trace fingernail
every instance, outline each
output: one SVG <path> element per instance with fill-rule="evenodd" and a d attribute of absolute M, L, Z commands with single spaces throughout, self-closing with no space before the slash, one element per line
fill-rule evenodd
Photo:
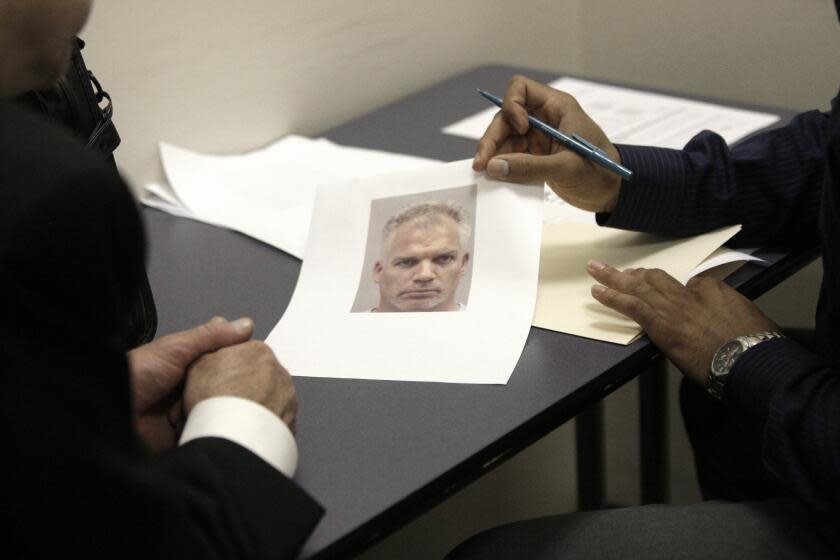
<path fill-rule="evenodd" d="M 233 322 L 232 324 L 235 330 L 240 334 L 245 334 L 250 332 L 253 328 L 253 321 L 249 318 L 240 318 Z"/>
<path fill-rule="evenodd" d="M 587 268 L 593 271 L 598 271 L 603 270 L 606 266 L 607 265 L 597 260 L 590 260 L 587 264 Z"/>
<path fill-rule="evenodd" d="M 227 322 L 225 318 L 221 316 L 214 316 L 210 321 L 211 324 L 215 324 Z"/>
<path fill-rule="evenodd" d="M 597 297 L 598 296 L 602 295 L 606 290 L 607 289 L 603 286 L 597 284 L 592 286 L 591 291 L 592 295 Z"/>
<path fill-rule="evenodd" d="M 496 177 L 504 177 L 508 176 L 509 172 L 509 165 L 507 161 L 502 159 L 491 159 L 487 166 L 487 172 L 489 176 Z"/>

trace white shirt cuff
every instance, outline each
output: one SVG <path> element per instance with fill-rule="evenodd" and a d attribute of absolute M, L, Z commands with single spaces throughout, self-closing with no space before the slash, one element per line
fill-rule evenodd
<path fill-rule="evenodd" d="M 228 396 L 218 396 L 201 401 L 194 406 L 187 420 L 179 442 L 182 445 L 194 439 L 205 437 L 217 437 L 227 439 L 249 450 L 270 464 L 289 478 L 293 478 L 298 462 L 298 451 L 294 437 L 287 425 L 278 417 L 260 404 L 243 398 Z"/>

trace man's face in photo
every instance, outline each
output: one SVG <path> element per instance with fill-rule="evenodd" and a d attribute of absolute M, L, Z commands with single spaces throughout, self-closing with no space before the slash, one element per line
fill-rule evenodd
<path fill-rule="evenodd" d="M 458 309 L 458 304 L 455 300 L 455 292 L 469 260 L 469 254 L 461 247 L 458 224 L 446 215 L 434 220 L 425 222 L 409 221 L 398 226 L 386 241 L 382 258 L 375 263 L 373 277 L 380 290 L 380 302 L 375 311 L 386 312 L 423 311 L 453 311 Z"/>

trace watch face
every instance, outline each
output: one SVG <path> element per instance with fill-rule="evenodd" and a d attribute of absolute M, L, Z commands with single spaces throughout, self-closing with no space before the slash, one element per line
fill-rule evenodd
<path fill-rule="evenodd" d="M 736 339 L 725 344 L 718 350 L 713 359 L 711 367 L 712 373 L 718 376 L 728 374 L 734 360 L 737 356 L 743 352 L 743 346 L 740 341 Z"/>

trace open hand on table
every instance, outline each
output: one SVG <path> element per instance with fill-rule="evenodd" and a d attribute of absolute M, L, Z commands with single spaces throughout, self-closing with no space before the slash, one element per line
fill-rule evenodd
<path fill-rule="evenodd" d="M 644 330 L 653 343 L 690 379 L 705 386 L 713 355 L 720 346 L 738 336 L 777 330 L 776 324 L 763 314 L 754 303 L 723 282 L 710 277 L 698 276 L 691 279 L 685 286 L 662 270 L 638 268 L 621 271 L 597 261 L 589 261 L 586 271 L 600 283 L 592 287 L 592 296 L 603 304 L 635 320 Z"/>

